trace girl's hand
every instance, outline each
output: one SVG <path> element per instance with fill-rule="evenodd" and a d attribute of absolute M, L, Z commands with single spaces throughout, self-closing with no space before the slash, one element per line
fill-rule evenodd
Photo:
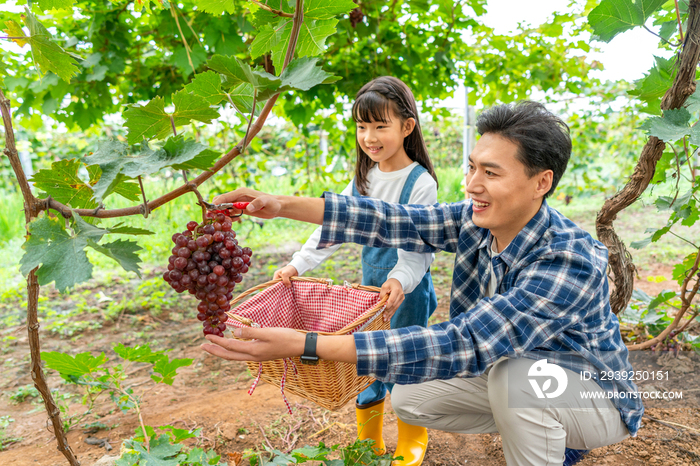
<path fill-rule="evenodd" d="M 277 270 L 274 274 L 273 279 L 277 279 L 281 278 L 284 284 L 287 288 L 291 288 L 291 284 L 290 277 L 299 276 L 297 269 L 293 265 L 288 265 L 284 267 Z"/>
<path fill-rule="evenodd" d="M 230 209 L 235 213 L 244 213 L 251 216 L 267 219 L 275 218 L 281 210 L 281 204 L 275 196 L 260 192 L 247 188 L 240 188 L 235 190 L 215 197 L 212 201 L 213 204 L 219 204 L 237 202 L 249 202 L 249 205 L 242 211 L 234 208 Z"/>
<path fill-rule="evenodd" d="M 384 321 L 389 321 L 392 317 L 405 298 L 404 292 L 402 286 L 398 280 L 393 278 L 386 281 L 381 287 L 380 298 L 382 298 L 388 294 L 389 296 L 384 313 Z"/>
<path fill-rule="evenodd" d="M 243 341 L 211 335 L 205 336 L 210 343 L 201 344 L 202 349 L 213 355 L 227 360 L 248 361 L 265 361 L 303 355 L 305 340 L 305 335 L 292 329 L 282 328 L 235 328 L 234 335 L 238 338 L 246 339 L 251 341 Z"/>

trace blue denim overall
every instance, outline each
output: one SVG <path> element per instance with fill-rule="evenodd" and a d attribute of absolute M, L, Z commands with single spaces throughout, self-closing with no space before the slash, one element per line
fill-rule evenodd
<path fill-rule="evenodd" d="M 416 325 L 427 327 L 428 319 L 437 307 L 437 299 L 429 269 L 427 270 L 418 286 L 410 293 L 405 295 L 405 299 L 393 316 L 390 323 L 392 329 Z M 387 279 L 389 272 L 396 266 L 398 259 L 397 249 L 391 248 L 377 248 L 364 246 L 362 253 L 362 285 L 381 287 Z M 386 384 L 377 380 L 357 396 L 357 405 L 371 404 L 385 398 L 387 389 L 391 391 L 393 384 Z M 399 200 L 399 204 L 408 204 L 413 189 L 416 181 L 426 170 L 423 166 L 417 165 L 411 172 L 405 182 Z M 361 196 L 353 180 L 353 196 L 360 197 Z"/>

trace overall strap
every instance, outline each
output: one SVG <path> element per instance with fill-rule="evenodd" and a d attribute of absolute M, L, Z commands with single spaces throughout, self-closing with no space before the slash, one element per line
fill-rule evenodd
<path fill-rule="evenodd" d="M 409 175 L 406 180 L 403 187 L 399 201 L 400 204 L 408 204 L 416 181 L 421 175 L 428 171 L 421 165 L 419 164 L 414 167 Z"/>
<path fill-rule="evenodd" d="M 353 178 L 352 183 L 352 196 L 357 197 L 362 197 L 357 188 L 356 182 L 356 178 Z"/>

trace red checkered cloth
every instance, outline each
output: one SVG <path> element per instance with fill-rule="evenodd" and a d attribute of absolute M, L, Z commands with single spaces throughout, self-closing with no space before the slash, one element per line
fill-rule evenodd
<path fill-rule="evenodd" d="M 281 282 L 267 288 L 229 312 L 249 319 L 261 327 L 280 327 L 300 330 L 333 333 L 342 329 L 366 313 L 371 312 L 380 300 L 379 293 L 359 290 L 346 286 L 332 286 L 317 282 L 292 281 L 292 288 L 288 288 Z M 297 374 L 297 368 L 293 360 L 284 358 L 284 373 L 280 382 L 280 388 L 283 399 L 290 415 L 292 410 L 284 392 L 289 364 Z M 252 395 L 262 375 L 262 362 L 258 368 L 258 373 L 247 393 Z M 229 327 L 245 327 L 245 325 L 229 317 L 225 323 Z M 353 333 L 367 325 L 370 319 L 364 324 L 352 329 L 348 333 Z"/>
<path fill-rule="evenodd" d="M 294 282 L 290 290 L 281 282 L 267 288 L 229 312 L 249 319 L 263 327 L 279 327 L 318 332 L 335 332 L 343 328 L 374 308 L 380 300 L 379 293 L 359 290 L 345 286 L 329 286 L 322 283 L 310 282 Z M 226 326 L 243 327 L 246 326 L 228 317 Z M 358 330 L 354 328 L 350 333 Z"/>

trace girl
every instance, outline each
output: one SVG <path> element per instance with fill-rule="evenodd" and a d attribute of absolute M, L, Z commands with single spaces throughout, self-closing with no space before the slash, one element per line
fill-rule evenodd
<path fill-rule="evenodd" d="M 416 103 L 410 89 L 399 79 L 392 77 L 378 77 L 361 88 L 353 105 L 352 115 L 356 125 L 356 147 L 357 159 L 354 180 L 341 193 L 345 195 L 367 196 L 394 203 L 409 204 L 433 204 L 437 202 L 437 179 L 421 133 Z M 391 329 L 415 325 L 427 326 L 429 317 L 437 307 L 437 300 L 429 270 L 433 254 L 411 253 L 400 250 L 364 247 L 362 253 L 363 285 L 382 287 L 382 296 L 389 293 L 390 297 L 385 312 L 385 319 L 391 318 Z M 386 452 L 382 435 L 384 400 L 389 385 L 376 381 L 358 396 L 356 406 L 358 438 L 375 440 L 375 451 L 379 454 Z M 337 246 L 316 250 L 322 232 L 319 227 L 295 255 L 290 264 L 276 271 L 273 278 L 282 278 L 287 286 L 291 286 L 289 277 L 300 275 L 316 267 L 341 246 Z M 428 438 L 426 428 L 406 424 L 398 420 L 398 442 L 394 457 L 403 456 L 404 460 L 394 464 L 409 465 L 421 465 L 426 450 Z"/>

